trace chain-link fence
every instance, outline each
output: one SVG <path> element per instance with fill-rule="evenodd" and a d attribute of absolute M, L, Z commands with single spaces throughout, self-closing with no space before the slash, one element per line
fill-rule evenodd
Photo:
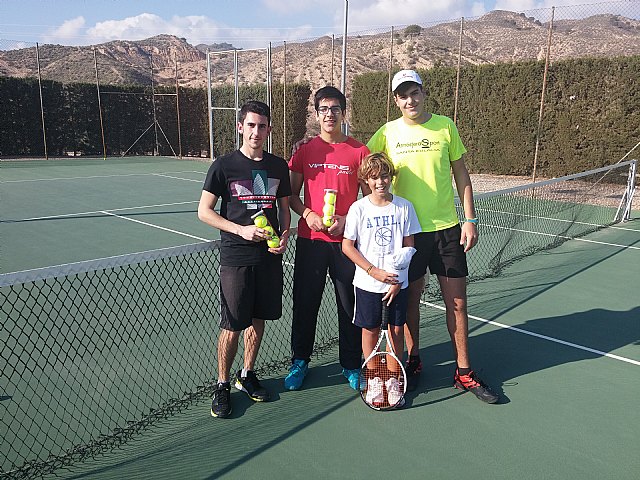
<path fill-rule="evenodd" d="M 118 446 L 157 419 L 167 417 L 201 398 L 210 396 L 217 376 L 218 294 L 219 241 L 41 269 L 0 276 L 1 311 L 4 319 L 0 328 L 2 375 L 1 425 L 4 437 L 0 447 L 1 478 L 34 478 Z M 290 336 L 292 304 L 284 300 L 282 319 L 268 323 L 256 363 L 258 373 L 268 375 L 284 372 L 290 362 Z M 336 341 L 335 301 L 332 288 L 327 287 L 320 309 L 314 352 L 318 355 L 333 347 Z M 289 247 L 284 256 L 284 299 L 292 299 L 295 228 Z M 240 368 L 243 349 L 241 341 L 232 372 Z"/>
<path fill-rule="evenodd" d="M 461 18 L 443 22 L 433 22 L 416 17 L 416 24 L 393 26 L 349 33 L 346 46 L 346 64 L 342 65 L 343 34 L 283 42 L 266 43 L 265 48 L 241 52 L 237 70 L 233 66 L 233 52 L 211 56 L 212 86 L 240 84 L 244 85 L 266 83 L 265 49 L 269 48 L 272 83 L 308 82 L 312 92 L 328 84 L 341 85 L 344 70 L 347 97 L 350 103 L 353 77 L 367 72 L 386 71 L 390 74 L 400 68 L 430 70 L 449 67 L 452 94 L 438 102 L 438 112 L 453 117 L 467 137 L 474 138 L 474 119 L 464 116 L 464 105 L 482 103 L 485 92 L 476 88 L 477 78 L 484 74 L 480 66 L 504 63 L 539 62 L 539 90 L 529 92 L 502 92 L 504 108 L 519 108 L 527 135 L 516 143 L 526 150 L 532 164 L 554 160 L 544 156 L 546 136 L 555 130 L 570 128 L 580 138 L 587 136 L 590 125 L 555 125 L 553 113 L 545 111 L 545 100 L 567 95 L 566 103 L 560 108 L 571 108 L 577 116 L 610 111 L 610 105 L 572 93 L 570 85 L 554 83 L 554 62 L 580 57 L 640 56 L 640 0 L 628 0 L 576 6 L 531 10 L 520 13 L 494 11 L 478 18 Z M 87 137 L 99 135 L 101 122 L 104 140 L 103 151 L 90 154 L 119 154 L 123 153 L 210 156 L 206 95 L 187 95 L 187 91 L 206 88 L 206 53 L 178 39 L 162 35 L 140 42 L 115 42 L 114 46 L 75 47 L 73 54 L 59 46 L 41 46 L 0 39 L 0 58 L 19 68 L 0 70 L 4 76 L 35 79 L 17 101 L 27 116 L 0 121 L 0 130 L 12 139 L 15 155 L 43 157 L 52 154 L 79 155 L 86 143 L 103 144 L 100 140 L 87 141 Z M 67 133 L 78 146 L 62 152 L 46 146 L 56 141 L 47 137 L 47 109 L 54 108 L 69 110 Z M 44 85 L 45 81 L 94 85 L 82 94 L 96 96 L 94 104 L 79 111 L 74 110 L 73 93 Z M 616 161 L 635 143 L 632 138 L 621 142 L 619 151 L 598 153 L 609 156 L 604 163 Z M 388 119 L 399 116 L 388 91 L 379 101 L 388 106 Z M 220 110 L 214 113 L 219 122 L 234 122 L 235 112 Z M 136 109 L 127 111 L 122 100 L 133 96 L 139 99 Z M 306 128 L 311 135 L 317 132 L 311 105 Z M 29 127 L 28 139 L 10 134 L 21 125 Z M 625 95 L 637 95 L 630 84 L 615 104 L 625 104 Z M 625 118 L 625 124 L 638 124 L 638 113 L 631 111 Z M 285 108 L 286 87 L 282 96 L 266 99 Z M 354 130 L 352 134 L 365 142 L 372 132 Z M 491 148 L 489 144 L 469 144 L 469 150 Z M 357 124 L 356 112 L 350 112 L 349 122 Z M 291 127 L 286 125 L 273 126 L 286 132 Z M 620 122 L 618 116 L 602 123 Z M 289 146 L 282 145 L 282 151 L 289 152 Z"/>

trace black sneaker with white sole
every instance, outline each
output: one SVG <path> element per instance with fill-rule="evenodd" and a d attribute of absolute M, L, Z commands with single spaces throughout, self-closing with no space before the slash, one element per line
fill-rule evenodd
<path fill-rule="evenodd" d="M 232 412 L 230 400 L 230 382 L 218 383 L 214 389 L 211 410 L 211 414 L 213 417 L 222 418 L 228 417 Z"/>
<path fill-rule="evenodd" d="M 261 385 L 254 371 L 247 371 L 246 377 L 241 377 L 241 371 L 238 371 L 235 379 L 235 388 L 246 393 L 254 401 L 258 402 L 269 401 L 270 399 L 270 393 Z"/>

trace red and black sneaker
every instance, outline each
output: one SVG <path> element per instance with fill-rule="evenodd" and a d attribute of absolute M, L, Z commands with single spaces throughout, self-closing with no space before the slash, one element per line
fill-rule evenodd
<path fill-rule="evenodd" d="M 460 389 L 473 393 L 477 398 L 486 403 L 491 404 L 496 403 L 499 398 L 477 375 L 474 371 L 470 371 L 467 375 L 459 375 L 457 368 L 454 377 L 454 387 Z"/>
<path fill-rule="evenodd" d="M 406 362 L 405 367 L 407 382 L 407 391 L 414 391 L 417 387 L 419 377 L 422 371 L 422 364 L 420 358 L 414 359 L 409 358 Z"/>

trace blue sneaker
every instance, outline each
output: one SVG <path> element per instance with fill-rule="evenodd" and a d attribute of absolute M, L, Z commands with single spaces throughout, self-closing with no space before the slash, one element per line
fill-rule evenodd
<path fill-rule="evenodd" d="M 308 364 L 305 360 L 295 359 L 292 364 L 289 370 L 289 374 L 285 377 L 284 383 L 285 389 L 290 390 L 299 390 L 308 371 Z"/>
<path fill-rule="evenodd" d="M 350 385 L 353 390 L 359 391 L 359 383 L 360 369 L 344 369 L 343 367 L 342 373 L 348 380 Z"/>

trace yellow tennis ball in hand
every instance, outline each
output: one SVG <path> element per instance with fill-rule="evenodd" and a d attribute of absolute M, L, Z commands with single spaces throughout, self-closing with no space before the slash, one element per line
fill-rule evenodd
<path fill-rule="evenodd" d="M 266 226 L 262 228 L 270 235 L 272 236 L 276 235 L 275 234 L 274 228 L 269 225 L 266 225 Z"/>
<path fill-rule="evenodd" d="M 260 215 L 254 218 L 254 225 L 259 228 L 263 228 L 267 226 L 268 224 L 267 218 L 264 215 Z"/>
<path fill-rule="evenodd" d="M 274 236 L 267 240 L 267 244 L 269 248 L 277 248 L 280 246 L 280 242 L 278 237 Z"/>
<path fill-rule="evenodd" d="M 332 216 L 324 216 L 323 219 L 323 224 L 328 227 L 331 227 L 333 224 L 334 223 L 332 218 L 330 217 Z"/>

